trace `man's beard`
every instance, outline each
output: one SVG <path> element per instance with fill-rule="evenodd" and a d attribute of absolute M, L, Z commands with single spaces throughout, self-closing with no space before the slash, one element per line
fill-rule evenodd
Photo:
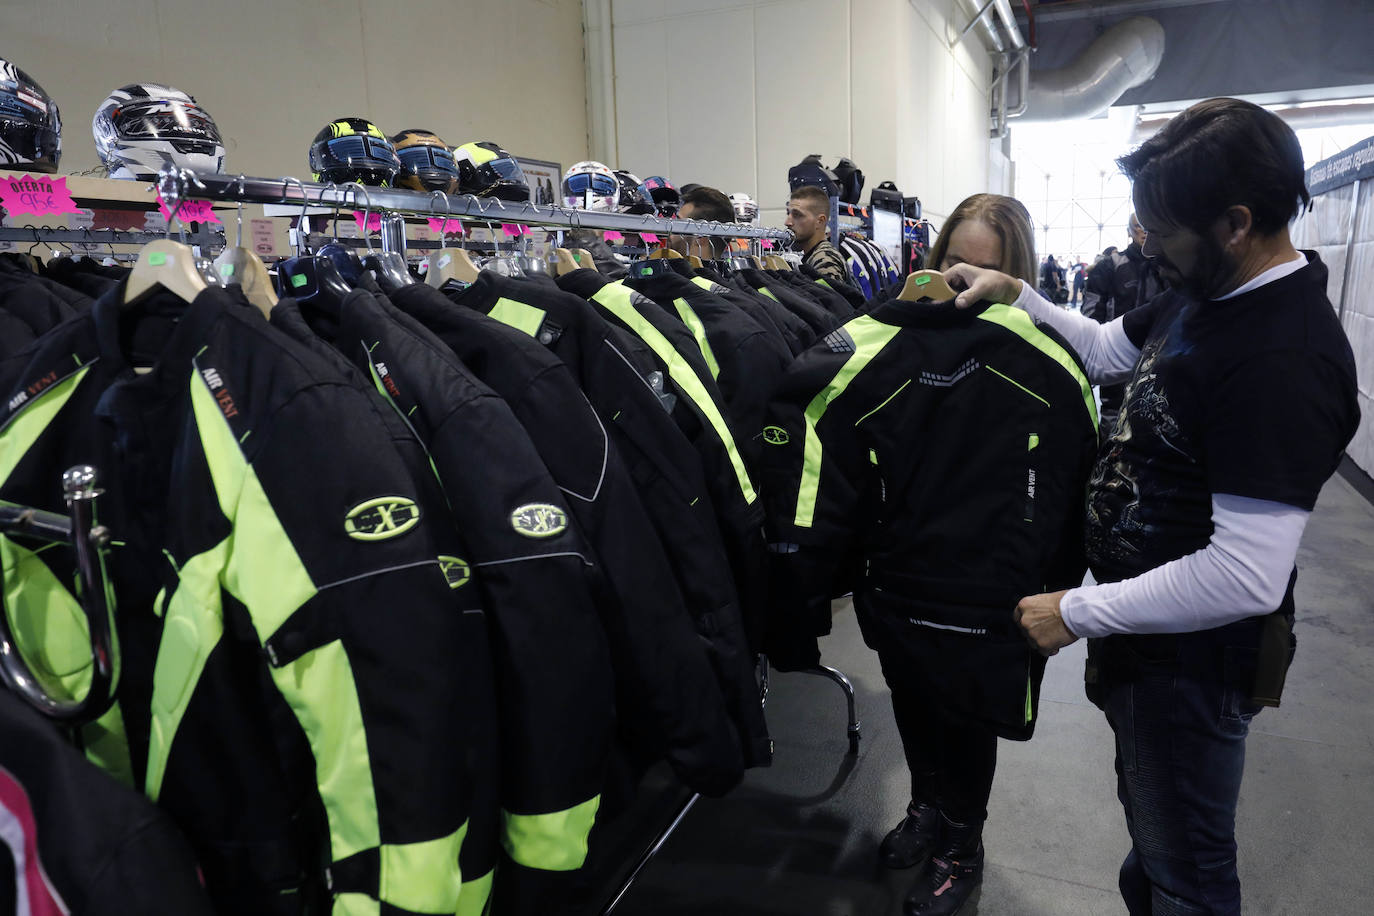
<path fill-rule="evenodd" d="M 1218 293 L 1236 273 L 1237 261 L 1226 252 L 1221 244 L 1204 235 L 1192 268 L 1186 277 L 1173 263 L 1163 256 L 1156 256 L 1155 260 L 1162 278 L 1171 287 L 1185 293 L 1198 300 L 1210 299 Z"/>

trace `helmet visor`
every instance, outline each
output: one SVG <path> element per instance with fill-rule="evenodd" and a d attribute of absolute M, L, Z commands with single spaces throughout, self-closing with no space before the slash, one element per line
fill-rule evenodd
<path fill-rule="evenodd" d="M 122 137 L 133 140 L 190 140 L 216 145 L 222 145 L 221 136 L 214 122 L 207 113 L 198 107 L 175 101 L 149 101 L 125 104 L 113 112 L 112 119 L 116 130 Z"/>
<path fill-rule="evenodd" d="M 443 146 L 414 145 L 397 151 L 404 170 L 418 175 L 434 173 L 441 173 L 457 180 L 459 172 L 452 152 Z"/>
<path fill-rule="evenodd" d="M 396 152 L 388 140 L 368 135 L 354 134 L 327 140 L 325 144 L 326 155 L 345 165 L 360 168 L 378 168 L 395 170 L 397 166 Z"/>
<path fill-rule="evenodd" d="M 494 175 L 497 180 L 516 182 L 522 184 L 526 184 L 526 179 L 522 169 L 519 164 L 514 158 L 507 156 L 500 156 L 489 161 L 481 166 L 479 170 L 489 170 L 489 175 Z"/>
<path fill-rule="evenodd" d="M 619 182 L 613 177 L 594 172 L 584 172 L 570 175 L 565 178 L 563 183 L 565 196 L 582 196 L 589 193 L 594 196 L 603 197 L 616 197 L 619 190 Z"/>

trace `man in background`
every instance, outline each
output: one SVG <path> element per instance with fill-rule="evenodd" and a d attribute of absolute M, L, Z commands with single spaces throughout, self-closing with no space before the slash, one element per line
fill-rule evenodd
<path fill-rule="evenodd" d="M 811 267 L 829 282 L 850 284 L 849 273 L 844 257 L 828 239 L 829 198 L 822 189 L 812 186 L 802 186 L 793 191 L 788 203 L 785 225 L 795 235 L 794 247 L 804 253 L 803 264 Z"/>
<path fill-rule="evenodd" d="M 697 184 L 683 185 L 682 203 L 675 218 L 733 223 L 736 218 L 733 204 L 724 193 L 716 189 Z M 722 238 L 701 238 L 678 234 L 671 234 L 668 240 L 668 246 L 684 255 L 696 255 L 705 261 L 723 257 L 728 241 Z"/>
<path fill-rule="evenodd" d="M 1163 285 L 1157 268 L 1143 253 L 1145 233 L 1133 212 L 1128 222 L 1128 230 L 1131 240 L 1124 252 L 1112 250 L 1095 264 L 1088 274 L 1083 293 L 1082 313 L 1104 325 L 1144 304 L 1161 292 Z M 1101 386 L 1101 428 L 1104 439 L 1113 431 L 1123 398 L 1125 383 Z"/>

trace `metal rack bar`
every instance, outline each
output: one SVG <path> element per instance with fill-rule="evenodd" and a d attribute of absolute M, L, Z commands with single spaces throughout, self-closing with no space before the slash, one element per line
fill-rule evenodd
<path fill-rule="evenodd" d="M 74 229 L 58 227 L 25 227 L 7 226 L 0 228 L 0 241 L 26 242 L 37 244 L 56 242 L 72 245 L 85 244 L 90 245 L 97 244 L 102 245 L 117 244 L 140 245 L 167 237 L 167 232 L 161 231 L 106 229 Z M 224 231 L 210 229 L 208 224 L 202 223 L 197 231 L 186 233 L 192 244 L 207 246 L 224 244 Z"/>
<path fill-rule="evenodd" d="M 566 229 L 585 228 L 686 235 L 791 241 L 790 231 L 741 224 L 596 211 L 587 211 L 463 195 L 457 196 L 392 189 L 368 188 L 363 195 L 344 187 L 286 179 L 249 178 L 224 175 L 201 175 L 185 172 L 184 197 L 189 199 L 361 210 L 369 200 L 372 210 L 407 214 L 419 217 L 453 217 L 492 223 L 551 226 Z"/>

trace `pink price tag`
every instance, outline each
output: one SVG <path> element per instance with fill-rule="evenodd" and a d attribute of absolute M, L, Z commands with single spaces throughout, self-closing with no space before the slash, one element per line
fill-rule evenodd
<path fill-rule="evenodd" d="M 764 249 L 770 249 L 774 247 L 772 240 L 764 239 L 760 241 L 760 246 Z"/>
<path fill-rule="evenodd" d="M 509 237 L 515 237 L 521 235 L 520 226 L 513 224 L 502 224 L 502 230 L 505 235 Z"/>
<path fill-rule="evenodd" d="M 648 233 L 640 233 L 640 237 L 646 244 L 660 244 L 660 238 L 656 234 Z"/>
<path fill-rule="evenodd" d="M 461 235 L 465 232 L 461 220 L 456 220 L 431 218 L 427 220 L 429 229 L 433 232 L 440 235 Z"/>
<path fill-rule="evenodd" d="M 604 234 L 604 239 L 608 242 L 616 242 L 623 241 L 624 237 L 620 232 L 612 230 L 607 230 Z"/>
<path fill-rule="evenodd" d="M 180 202 L 176 212 L 176 221 L 185 224 L 193 222 L 210 222 L 221 223 L 220 219 L 213 214 L 210 201 L 186 200 Z M 172 212 L 163 199 L 159 189 L 157 193 L 158 210 L 169 223 L 172 219 Z"/>
<path fill-rule="evenodd" d="M 364 231 L 380 231 L 381 227 L 381 217 L 380 213 L 367 214 L 367 223 Z M 364 230 L 364 211 L 354 211 L 353 214 L 355 221 L 360 230 Z"/>
<path fill-rule="evenodd" d="M 33 175 L 9 175 L 0 180 L 0 204 L 11 217 L 23 214 L 46 216 L 77 213 L 81 212 L 74 202 L 66 184 L 66 177 L 55 179 Z"/>

